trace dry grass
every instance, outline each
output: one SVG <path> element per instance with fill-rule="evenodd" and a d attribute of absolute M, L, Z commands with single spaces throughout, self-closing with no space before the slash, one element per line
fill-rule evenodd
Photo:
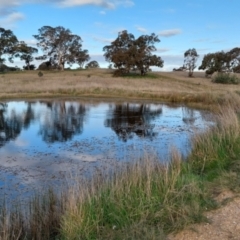
<path fill-rule="evenodd" d="M 205 104 L 205 108 L 212 104 L 222 104 L 226 99 L 231 101 L 232 96 L 240 92 L 240 85 L 225 85 L 212 83 L 211 80 L 204 77 L 204 73 L 196 72 L 194 78 L 189 78 L 185 72 L 160 72 L 152 73 L 154 78 L 147 77 L 143 78 L 112 77 L 112 71 L 105 69 L 95 69 L 91 70 L 80 70 L 60 72 L 52 71 L 43 72 L 43 77 L 38 77 L 38 71 L 29 71 L 14 73 L 0 74 L 0 99 L 25 98 L 38 98 L 63 97 L 74 98 L 91 96 L 92 97 L 131 98 L 154 99 L 163 101 L 192 103 L 200 105 Z"/>

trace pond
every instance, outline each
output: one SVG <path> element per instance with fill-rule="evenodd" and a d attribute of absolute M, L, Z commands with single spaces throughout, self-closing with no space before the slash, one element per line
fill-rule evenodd
<path fill-rule="evenodd" d="M 211 114 L 205 111 L 199 111 L 183 106 L 144 102 L 122 102 L 70 101 L 61 100 L 47 101 L 37 101 L 13 101 L 0 104 L 0 189 L 2 197 L 11 199 L 22 195 L 26 196 L 31 195 L 33 191 L 47 185 L 58 185 L 70 175 L 78 174 L 86 176 L 90 176 L 98 170 L 109 169 L 117 163 L 130 161 L 140 157 L 147 153 L 157 155 L 162 162 L 169 161 L 170 153 L 173 147 L 179 151 L 184 158 L 191 152 L 191 137 L 196 132 L 203 131 L 209 126 L 213 124 Z"/>

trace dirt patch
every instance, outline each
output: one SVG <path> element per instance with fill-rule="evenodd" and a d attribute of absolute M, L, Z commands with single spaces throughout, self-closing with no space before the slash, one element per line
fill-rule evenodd
<path fill-rule="evenodd" d="M 177 234 L 173 234 L 169 235 L 168 240 L 190 240 L 194 239 L 199 240 L 207 240 L 205 239 L 214 240 L 225 240 L 229 239 L 234 240 L 240 240 L 240 197 L 235 195 L 232 193 L 227 191 L 220 194 L 217 199 L 218 201 L 222 202 L 223 206 L 217 210 L 206 212 L 205 216 L 206 216 L 209 222 L 208 223 L 196 224 L 190 226 Z"/>

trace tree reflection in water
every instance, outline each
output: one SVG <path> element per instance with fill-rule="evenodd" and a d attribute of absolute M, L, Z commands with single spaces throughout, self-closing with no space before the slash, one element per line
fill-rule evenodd
<path fill-rule="evenodd" d="M 86 110 L 85 105 L 79 104 L 69 103 L 62 101 L 58 101 L 60 102 L 45 103 L 50 111 L 48 113 L 45 117 L 43 121 L 40 126 L 39 134 L 42 135 L 44 141 L 53 143 L 57 141 L 62 142 L 69 140 L 76 134 L 81 134 L 83 130 L 83 123 L 85 118 Z"/>
<path fill-rule="evenodd" d="M 10 115 L 8 115 L 6 114 L 8 105 L 1 103 L 0 110 L 0 147 L 1 147 L 7 142 L 11 140 L 13 140 L 20 134 L 23 124 L 22 120 L 22 116 L 18 114 L 13 110 L 11 111 Z"/>
<path fill-rule="evenodd" d="M 162 108 L 158 106 L 156 109 L 152 109 L 149 104 L 130 104 L 126 103 L 128 104 L 114 105 L 108 112 L 107 118 L 105 121 L 105 126 L 110 128 L 118 135 L 119 139 L 125 142 L 129 139 L 133 138 L 135 134 L 140 137 L 148 138 L 152 140 L 157 134 L 157 132 L 154 132 L 154 125 L 150 123 L 162 113 Z"/>
<path fill-rule="evenodd" d="M 186 107 L 182 107 L 182 117 L 183 115 L 182 119 L 185 124 L 189 125 L 193 125 L 196 119 L 195 113 L 196 111 L 192 109 Z"/>

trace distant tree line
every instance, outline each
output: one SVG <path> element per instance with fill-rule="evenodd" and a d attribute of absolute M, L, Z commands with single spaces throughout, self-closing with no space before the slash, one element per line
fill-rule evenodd
<path fill-rule="evenodd" d="M 15 70 L 18 68 L 9 67 L 5 66 L 6 58 L 12 63 L 14 58 L 18 58 L 26 63 L 22 69 L 29 70 L 33 70 L 37 67 L 31 63 L 34 59 L 43 61 L 38 68 L 40 70 L 46 70 L 55 69 L 64 70 L 67 63 L 69 65 L 78 64 L 80 68 L 95 68 L 99 68 L 98 62 L 94 60 L 87 62 L 91 59 L 87 50 L 82 48 L 82 40 L 80 36 L 73 34 L 70 30 L 60 26 L 56 27 L 44 26 L 38 29 L 38 34 L 33 35 L 37 42 L 37 48 L 28 45 L 23 41 L 19 41 L 12 31 L 0 27 L 0 71 L 6 70 Z M 118 33 L 117 38 L 109 45 L 103 46 L 104 56 L 109 63 L 109 69 L 113 69 L 114 75 L 119 76 L 136 73 L 144 75 L 150 71 L 152 66 L 163 67 L 164 62 L 160 56 L 152 53 L 157 50 L 155 45 L 161 41 L 155 33 L 148 35 L 142 35 L 137 38 L 132 34 L 125 30 Z M 206 70 L 206 76 L 212 75 L 215 72 L 240 72 L 240 48 L 234 48 L 227 52 L 222 51 L 205 55 L 198 70 Z M 192 78 L 199 56 L 195 48 L 189 48 L 184 54 L 184 62 L 182 67 L 172 69 L 175 71 L 188 71 L 188 76 Z M 38 49 L 41 49 L 42 55 L 34 57 L 38 52 Z"/>

